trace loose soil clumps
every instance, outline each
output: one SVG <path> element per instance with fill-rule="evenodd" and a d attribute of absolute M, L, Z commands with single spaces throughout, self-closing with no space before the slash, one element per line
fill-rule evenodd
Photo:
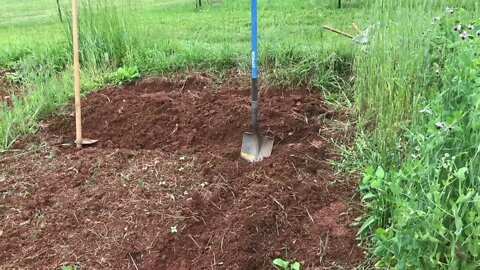
<path fill-rule="evenodd" d="M 27 150 L 4 157 L 0 164 L 0 197 L 2 201 L 0 215 L 0 261 L 6 268 L 23 267 L 57 268 L 63 264 L 77 264 L 86 269 L 151 269 L 272 269 L 271 261 L 278 256 L 303 262 L 303 269 L 317 269 L 336 266 L 350 269 L 361 262 L 363 255 L 355 240 L 356 230 L 349 226 L 355 216 L 355 184 L 353 180 L 336 175 L 329 164 L 336 156 L 330 141 L 340 136 L 331 124 L 339 115 L 324 106 L 319 93 L 303 91 L 285 91 L 271 88 L 261 89 L 261 131 L 275 138 L 275 144 L 272 156 L 259 163 L 252 164 L 240 158 L 240 148 L 243 132 L 250 130 L 250 119 L 248 83 L 214 84 L 207 74 L 192 74 L 181 79 L 149 78 L 120 87 L 109 87 L 89 95 L 83 101 L 84 137 L 99 139 L 98 145 L 80 150 L 62 146 L 75 140 L 74 118 L 68 113 L 59 114 L 41 124 L 43 128 L 34 141 L 19 143 Z M 33 148 L 39 141 L 45 143 L 39 148 Z"/>

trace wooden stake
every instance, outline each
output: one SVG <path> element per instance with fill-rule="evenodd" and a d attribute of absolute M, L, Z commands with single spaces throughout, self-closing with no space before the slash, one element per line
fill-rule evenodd
<path fill-rule="evenodd" d="M 73 73 L 74 77 L 75 99 L 75 106 L 76 128 L 76 142 L 77 148 L 82 148 L 82 119 L 81 114 L 80 79 L 80 73 L 79 52 L 78 21 L 78 17 L 77 0 L 72 0 L 72 24 L 73 46 L 73 55 L 74 67 Z"/>

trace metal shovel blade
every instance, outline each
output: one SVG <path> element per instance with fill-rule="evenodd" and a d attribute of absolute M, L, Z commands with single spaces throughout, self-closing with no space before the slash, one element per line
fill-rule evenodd
<path fill-rule="evenodd" d="M 88 146 L 86 145 L 92 145 L 98 142 L 99 140 L 84 138 L 83 139 L 79 141 L 75 141 L 75 143 L 82 145 Z"/>
<path fill-rule="evenodd" d="M 274 142 L 273 138 L 256 134 L 248 133 L 244 133 L 242 143 L 241 152 L 241 156 L 245 159 L 251 162 L 255 162 L 262 161 L 264 157 L 269 157 L 272 152 Z"/>

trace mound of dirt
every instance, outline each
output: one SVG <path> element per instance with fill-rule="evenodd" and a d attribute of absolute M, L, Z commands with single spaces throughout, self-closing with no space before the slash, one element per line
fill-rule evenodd
<path fill-rule="evenodd" d="M 99 146 L 109 148 L 146 149 L 159 149 L 170 152 L 177 151 L 194 153 L 205 152 L 220 153 L 231 150 L 232 156 L 238 157 L 238 148 L 244 132 L 250 130 L 251 122 L 249 89 L 234 90 L 220 89 L 213 91 L 204 88 L 209 80 L 188 79 L 184 82 L 177 83 L 156 78 L 150 79 L 121 89 L 109 88 L 90 95 L 84 103 L 84 117 L 83 121 L 85 137 L 100 139 Z M 278 147 L 288 147 L 292 143 L 314 141 L 320 127 L 314 124 L 315 118 L 324 117 L 328 110 L 322 106 L 318 95 L 298 91 L 294 92 L 278 91 L 270 89 L 261 96 L 261 128 L 264 134 L 274 137 Z M 56 119 L 54 125 L 50 127 L 49 131 L 60 137 L 64 138 L 66 142 L 74 140 L 75 122 L 73 116 L 67 117 L 63 116 Z"/>
<path fill-rule="evenodd" d="M 338 135 L 329 124 L 337 115 L 323 106 L 319 95 L 313 92 L 264 89 L 261 94 L 261 130 L 275 139 L 273 155 L 262 162 L 252 164 L 240 158 L 241 135 L 250 129 L 249 92 L 245 84 L 215 85 L 206 74 L 197 74 L 181 80 L 151 78 L 117 88 L 107 88 L 87 96 L 83 103 L 85 137 L 101 139 L 95 147 L 79 150 L 57 146 L 74 140 L 74 117 L 63 113 L 47 121 L 37 139 L 48 143 L 45 149 L 10 157 L 0 164 L 0 193 L 4 201 L 0 215 L 0 261 L 7 267 L 26 267 L 31 266 L 58 267 L 63 264 L 77 264 L 83 268 L 144 269 L 272 269 L 271 260 L 280 257 L 301 261 L 305 270 L 320 267 L 342 267 L 349 269 L 361 262 L 363 255 L 355 240 L 356 230 L 349 226 L 356 214 L 353 207 L 356 203 L 354 179 L 345 179 L 333 173 L 328 161 L 336 157 L 328 140 Z"/>

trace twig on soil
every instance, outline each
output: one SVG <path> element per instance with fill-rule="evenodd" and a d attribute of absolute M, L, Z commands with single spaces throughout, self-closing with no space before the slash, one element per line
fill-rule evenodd
<path fill-rule="evenodd" d="M 117 153 L 118 153 L 119 150 L 117 148 L 114 152 L 107 155 L 105 157 L 109 158 Z"/>
<path fill-rule="evenodd" d="M 129 254 L 129 255 L 133 263 L 136 270 L 139 270 L 137 265 L 136 264 L 136 263 L 130 253 Z"/>
<path fill-rule="evenodd" d="M 186 85 L 187 79 L 185 79 L 182 86 L 180 90 L 180 92 L 184 92 L 183 91 Z"/>
<path fill-rule="evenodd" d="M 171 137 L 175 132 L 176 134 L 176 132 L 178 129 L 178 124 L 175 124 L 175 127 L 171 134 L 169 136 Z"/>
<path fill-rule="evenodd" d="M 196 218 L 195 213 L 194 213 L 189 209 L 186 210 L 190 212 L 192 216 L 190 217 L 192 218 L 197 222 L 201 221 L 200 220 Z"/>
<path fill-rule="evenodd" d="M 277 200 L 272 196 L 270 194 L 270 196 L 281 208 L 283 212 L 285 209 L 283 205 Z"/>
<path fill-rule="evenodd" d="M 210 237 L 204 249 L 207 250 L 207 249 L 211 249 L 210 244 L 211 241 L 213 237 L 213 235 L 211 236 Z"/>
<path fill-rule="evenodd" d="M 66 172 L 70 171 L 74 171 L 77 175 L 79 172 L 76 168 L 72 167 L 69 167 L 71 168 L 67 168 L 66 171 Z"/>
<path fill-rule="evenodd" d="M 217 171 L 218 174 L 222 179 L 226 184 L 227 181 L 220 172 Z"/>
<path fill-rule="evenodd" d="M 212 201 L 212 203 L 211 201 L 212 205 L 214 205 L 218 210 L 222 211 L 223 210 Z"/>
<path fill-rule="evenodd" d="M 227 228 L 222 237 L 221 242 L 221 250 L 223 254 L 224 252 L 223 247 L 224 239 L 226 235 L 227 234 L 230 227 L 231 223 L 230 223 Z"/>
<path fill-rule="evenodd" d="M 211 266 L 212 270 L 213 270 L 215 265 L 216 265 L 216 261 L 215 254 L 213 251 L 213 264 L 211 264 Z"/>
<path fill-rule="evenodd" d="M 110 98 L 106 95 L 104 94 L 100 94 L 100 95 L 105 97 L 108 101 L 109 102 L 111 102 Z"/>
<path fill-rule="evenodd" d="M 299 173 L 296 167 L 292 161 L 291 163 L 297 175 L 299 174 Z"/>
<path fill-rule="evenodd" d="M 201 248 L 195 239 L 189 234 L 188 235 L 199 249 L 201 249 Z"/>
<path fill-rule="evenodd" d="M 315 224 L 313 217 L 311 215 L 305 205 L 304 207 L 309 217 L 313 224 Z"/>
<path fill-rule="evenodd" d="M 320 265 L 322 265 L 324 261 L 325 253 L 326 255 L 326 250 L 328 246 L 329 234 L 327 230 L 327 233 L 326 238 L 324 243 L 320 237 L 319 250 L 317 254 L 318 256 L 319 254 L 319 261 Z"/>
<path fill-rule="evenodd" d="M 79 221 L 74 211 L 73 214 L 77 223 L 78 225 L 79 223 Z"/>

